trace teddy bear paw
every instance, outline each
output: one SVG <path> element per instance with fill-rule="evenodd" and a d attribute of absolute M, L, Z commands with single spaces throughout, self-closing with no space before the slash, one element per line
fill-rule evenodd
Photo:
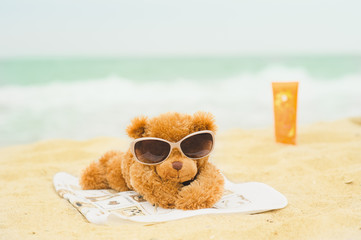
<path fill-rule="evenodd" d="M 191 185 L 183 188 L 179 194 L 178 198 L 175 203 L 175 205 L 177 209 L 188 210 L 192 210 L 212 207 L 217 201 L 217 199 L 213 196 L 211 192 L 203 189 L 198 185 L 194 184 L 191 184 Z"/>

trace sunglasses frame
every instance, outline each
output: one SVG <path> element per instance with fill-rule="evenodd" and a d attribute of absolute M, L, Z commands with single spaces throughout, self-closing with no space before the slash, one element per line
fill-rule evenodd
<path fill-rule="evenodd" d="M 177 142 L 171 142 L 167 140 L 161 138 L 149 137 L 138 138 L 132 141 L 130 145 L 130 149 L 136 161 L 137 161 L 142 164 L 149 165 L 157 165 L 163 162 L 168 159 L 168 158 L 171 154 L 174 148 L 176 148 L 181 152 L 182 156 L 186 157 L 190 159 L 196 159 L 194 160 L 200 159 L 206 157 L 213 151 L 215 142 L 215 135 L 213 131 L 207 130 L 201 130 L 203 131 L 198 131 L 190 134 L 182 138 L 182 139 Z M 163 160 L 159 162 L 155 163 L 145 163 L 139 160 L 136 155 L 135 152 L 135 145 L 138 141 L 139 142 L 145 140 L 156 140 L 168 143 L 170 145 L 170 149 L 168 154 L 166 158 Z M 191 158 L 185 155 L 182 150 L 181 148 L 181 144 L 184 140 L 196 135 L 203 134 L 203 133 L 207 133 L 211 134 L 213 143 L 212 142 L 212 147 L 208 154 L 202 157 L 198 158 Z"/>

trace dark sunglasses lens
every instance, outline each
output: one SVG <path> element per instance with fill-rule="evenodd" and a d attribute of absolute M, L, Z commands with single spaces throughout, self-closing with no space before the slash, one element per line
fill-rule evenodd
<path fill-rule="evenodd" d="M 142 163 L 153 164 L 158 163 L 164 160 L 168 155 L 170 151 L 170 145 L 167 143 L 162 141 L 156 140 L 144 140 L 135 143 L 134 150 L 136 156 L 139 161 L 144 162 Z"/>
<path fill-rule="evenodd" d="M 209 154 L 211 151 L 213 147 L 213 136 L 209 133 L 201 133 L 187 138 L 181 142 L 181 148 L 183 152 L 187 157 L 192 158 L 201 158 Z"/>

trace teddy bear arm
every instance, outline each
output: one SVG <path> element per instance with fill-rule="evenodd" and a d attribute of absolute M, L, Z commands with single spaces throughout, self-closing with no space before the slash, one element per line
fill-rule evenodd
<path fill-rule="evenodd" d="M 203 167 L 197 176 L 196 180 L 192 182 L 189 186 L 183 187 L 179 194 L 179 197 L 176 202 L 176 208 L 185 210 L 194 209 L 208 208 L 212 207 L 215 203 L 219 201 L 223 194 L 224 186 L 224 179 L 217 168 L 213 165 L 211 163 L 207 163 L 207 165 Z"/>
<path fill-rule="evenodd" d="M 154 190 L 148 191 L 143 189 L 143 191 L 141 191 L 141 195 L 149 202 L 154 205 L 164 208 L 175 208 L 175 204 L 177 197 L 178 192 L 172 192 L 169 191 L 169 187 L 165 187 L 166 184 L 159 185 L 155 184 L 149 188 Z"/>
<path fill-rule="evenodd" d="M 224 179 L 220 172 L 218 168 L 212 164 L 208 162 L 204 167 L 200 168 L 199 173 L 195 181 L 200 183 L 203 185 L 209 185 L 209 187 L 216 188 L 217 188 L 218 190 L 219 186 L 223 193 Z"/>
<path fill-rule="evenodd" d="M 82 188 L 82 189 L 86 190 L 97 189 L 105 189 L 109 188 L 105 175 L 105 168 L 98 162 L 93 162 L 84 170 L 81 176 L 80 180 L 80 184 Z"/>
<path fill-rule="evenodd" d="M 109 151 L 104 154 L 99 160 L 99 161 L 91 163 L 83 172 L 80 179 L 80 184 L 82 188 L 86 190 L 95 189 L 106 189 L 111 188 L 118 191 L 124 191 L 129 190 L 122 175 L 121 168 L 121 160 L 123 155 L 121 152 L 113 151 Z"/>
<path fill-rule="evenodd" d="M 180 185 L 179 183 L 168 181 L 162 181 L 160 177 L 156 175 L 153 171 L 149 171 L 139 174 L 139 171 L 136 166 L 132 166 L 131 171 L 131 180 L 132 186 L 134 190 L 144 197 L 149 203 L 165 208 L 174 208 L 178 196 Z"/>
<path fill-rule="evenodd" d="M 121 165 L 122 158 L 122 154 L 118 154 L 110 159 L 107 165 L 107 168 L 106 177 L 109 187 L 115 190 L 120 191 L 126 191 L 130 190 L 128 187 L 123 175 Z"/>

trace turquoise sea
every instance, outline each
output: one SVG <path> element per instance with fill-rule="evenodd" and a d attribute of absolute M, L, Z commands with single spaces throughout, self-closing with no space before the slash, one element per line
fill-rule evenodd
<path fill-rule="evenodd" d="M 85 139 L 100 136 L 108 136 L 125 137 L 125 129 L 131 118 L 140 115 L 154 116 L 165 111 L 177 111 L 191 113 L 200 110 L 212 112 L 215 116 L 220 130 L 236 128 L 260 128 L 272 126 L 273 122 L 271 81 L 300 81 L 298 121 L 300 125 L 320 121 L 326 121 L 355 116 L 361 116 L 361 55 L 328 55 L 308 56 L 252 56 L 230 57 L 191 57 L 115 58 L 24 58 L 0 59 L 0 146 L 27 143 L 56 138 Z"/>

